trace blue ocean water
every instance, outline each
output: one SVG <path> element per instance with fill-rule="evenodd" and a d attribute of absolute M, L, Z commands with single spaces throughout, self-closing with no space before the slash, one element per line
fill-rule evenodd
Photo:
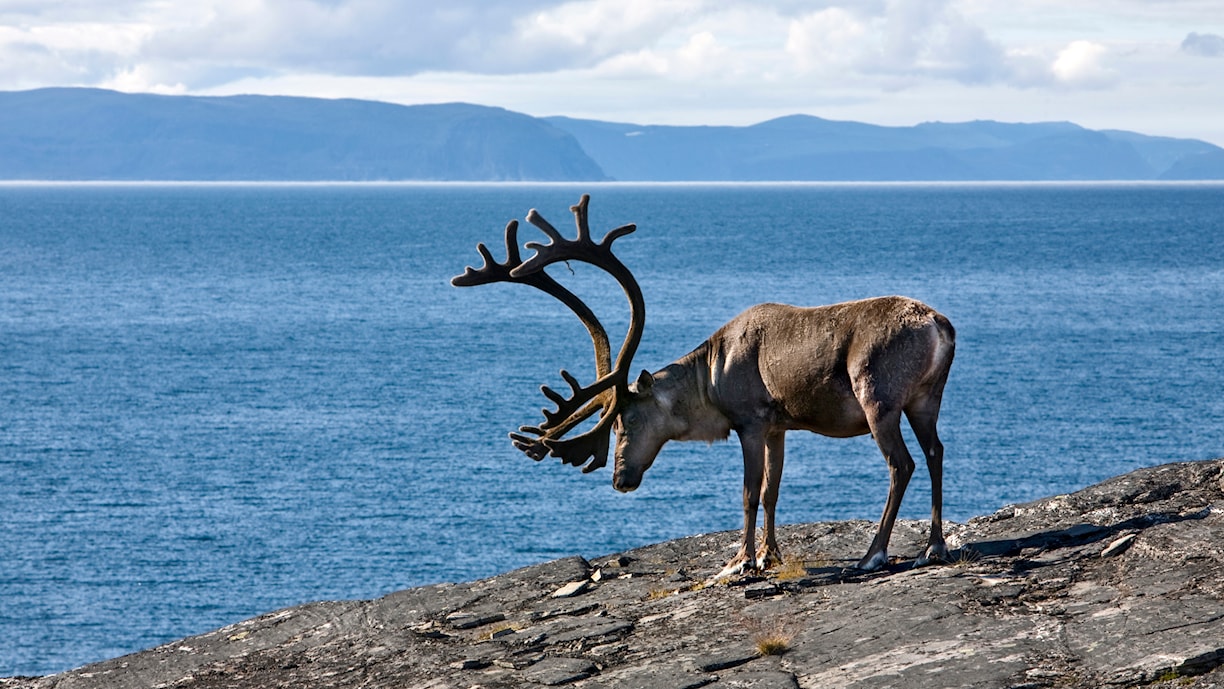
<path fill-rule="evenodd" d="M 196 633 L 288 605 L 323 599 L 370 598 L 412 585 L 474 578 L 572 553 L 592 557 L 664 539 L 740 527 L 738 444 L 670 444 L 633 495 L 613 492 L 608 469 L 587 476 L 549 460 L 535 464 L 512 449 L 505 432 L 539 419 L 541 382 L 560 388 L 559 367 L 591 380 L 590 344 L 575 318 L 552 300 L 518 284 L 455 290 L 447 280 L 478 260 L 475 242 L 486 241 L 500 257 L 504 223 L 536 206 L 560 228 L 572 227 L 567 207 L 589 191 L 594 235 L 631 221 L 640 229 L 616 245 L 643 285 L 649 316 L 637 367 L 656 369 L 684 354 L 746 306 L 762 301 L 819 304 L 897 292 L 922 299 L 949 316 L 958 329 L 958 352 L 945 397 L 941 434 L 947 447 L 945 517 L 960 521 L 1007 504 L 1072 490 L 1135 467 L 1224 456 L 1224 185 L 604 185 L 0 185 L 0 675 L 51 673 Z M 792 432 L 779 510 L 781 522 L 878 517 L 887 490 L 887 470 L 870 438 L 835 440 Z M 592 301 L 619 342 L 625 301 L 606 278 L 581 263 L 555 272 Z M 920 468 L 903 505 L 903 517 L 924 518 L 929 512 L 928 483 Z"/>

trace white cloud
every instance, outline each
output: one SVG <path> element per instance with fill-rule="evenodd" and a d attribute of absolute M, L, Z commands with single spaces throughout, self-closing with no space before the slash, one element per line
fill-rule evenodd
<path fill-rule="evenodd" d="M 733 54 L 730 48 L 720 42 L 712 32 L 702 31 L 692 35 L 687 43 L 675 51 L 672 72 L 674 76 L 690 79 L 697 78 L 708 78 L 731 77 L 734 66 L 729 58 Z"/>
<path fill-rule="evenodd" d="M 266 73 L 311 71 L 352 76 L 399 76 L 431 71 L 447 71 L 501 74 L 587 67 L 614 56 L 648 47 L 701 6 L 697 0 L 654 2 L 647 0 L 515 0 L 490 3 L 479 0 L 449 0 L 443 4 L 428 0 L 340 0 L 325 3 L 300 0 L 214 0 L 196 9 L 194 19 L 167 23 L 146 43 L 145 59 L 192 65 L 211 63 Z"/>
<path fill-rule="evenodd" d="M 628 48 L 650 45 L 676 25 L 697 12 L 701 3 L 690 1 L 658 2 L 654 0 L 581 0 L 561 4 L 556 7 L 534 13 L 515 22 L 510 40 L 519 46 L 556 44 L 576 62 L 590 64 Z M 572 60 L 567 66 L 575 66 Z"/>
<path fill-rule="evenodd" d="M 791 21 L 785 46 L 801 70 L 811 70 L 825 72 L 848 68 L 863 60 L 869 29 L 865 22 L 859 20 L 853 13 L 838 7 L 832 7 L 795 19 Z"/>
<path fill-rule="evenodd" d="M 132 56 L 138 52 L 142 44 L 153 32 L 152 26 L 136 23 L 119 23 L 73 22 L 30 27 L 25 32 L 25 40 L 42 46 L 53 52 L 66 53 L 90 53 L 113 54 L 119 56 Z"/>
<path fill-rule="evenodd" d="M 1224 111 L 1224 77 L 1214 56 L 1224 55 L 1224 19 L 1215 0 L 1082 0 L 638 0 L 316 0 L 109 0 L 0 0 L 0 89 L 84 85 L 167 93 L 264 93 L 371 98 L 407 103 L 458 100 L 497 105 L 535 114 L 567 114 L 642 122 L 745 123 L 796 112 L 896 124 L 927 119 L 1062 119 L 1127 128 L 1125 120 L 1161 103 L 1166 131 L 1184 122 L 1211 123 Z M 1193 125 L 1202 130 L 1224 143 L 1224 124 Z"/>
<path fill-rule="evenodd" d="M 1054 77 L 1062 84 L 1074 86 L 1103 87 L 1115 80 L 1117 74 L 1104 64 L 1109 51 L 1104 45 L 1084 40 L 1073 42 L 1059 52 L 1051 67 Z"/>
<path fill-rule="evenodd" d="M 127 92 L 133 92 L 152 93 L 164 95 L 183 95 L 188 92 L 187 87 L 182 83 L 165 83 L 161 81 L 159 76 L 146 66 L 138 65 L 120 71 L 109 78 L 96 84 L 101 88 Z"/>
<path fill-rule="evenodd" d="M 915 2 L 888 1 L 869 12 L 858 6 L 830 7 L 792 20 L 785 48 L 796 60 L 799 68 L 828 74 L 847 70 L 880 76 L 951 79 L 967 83 L 990 82 L 1006 78 L 1005 50 L 980 28 L 969 21 L 947 0 L 923 0 Z"/>

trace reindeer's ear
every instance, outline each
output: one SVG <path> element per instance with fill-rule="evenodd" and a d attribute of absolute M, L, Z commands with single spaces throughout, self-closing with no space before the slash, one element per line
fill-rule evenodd
<path fill-rule="evenodd" d="M 653 385 L 653 376 L 646 370 L 642 370 L 636 382 L 636 392 L 639 394 L 649 394 Z"/>

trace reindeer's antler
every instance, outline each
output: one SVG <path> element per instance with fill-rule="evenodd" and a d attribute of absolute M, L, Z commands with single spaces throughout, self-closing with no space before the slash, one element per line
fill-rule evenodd
<path fill-rule="evenodd" d="M 514 282 L 533 286 L 556 298 L 573 310 L 586 327 L 594 345 L 597 376 L 602 377 L 611 370 L 610 345 L 606 330 L 592 311 L 575 295 L 544 272 L 538 271 L 518 276 L 512 275 L 512 271 L 522 265 L 517 239 L 518 221 L 512 220 L 506 225 L 505 238 L 507 257 L 505 262 L 497 262 L 483 243 L 476 245 L 484 264 L 478 269 L 467 267 L 463 275 L 452 278 L 451 283 L 456 286 L 471 286 L 501 282 Z M 532 433 L 541 437 L 533 438 L 518 434 L 510 434 L 515 446 L 530 457 L 538 461 L 548 454 L 549 450 L 543 443 L 544 439 L 562 435 L 603 407 L 604 400 L 595 400 L 581 409 L 566 409 L 563 414 L 544 411 L 546 419 L 540 427 L 523 427 L 523 431 Z M 545 394 L 554 400 L 555 393 L 545 387 Z M 563 376 L 569 376 L 568 372 L 563 372 Z"/>
<path fill-rule="evenodd" d="M 628 388 L 628 370 L 641 338 L 645 314 L 640 288 L 630 272 L 611 252 L 612 241 L 636 230 L 633 224 L 611 230 L 600 243 L 595 243 L 590 236 L 587 209 L 590 195 L 583 195 L 578 205 L 571 207 L 578 230 L 576 240 L 566 239 L 533 208 L 526 218 L 550 238 L 549 244 L 528 243 L 524 246 L 536 253 L 526 261 L 521 261 L 517 239 L 517 221 L 511 221 L 506 228 L 507 261 L 497 263 L 483 243 L 476 247 L 485 261 L 480 269 L 466 268 L 464 274 L 451 279 L 455 286 L 468 286 L 504 281 L 531 285 L 557 298 L 574 311 L 589 330 L 595 349 L 597 380 L 589 386 L 582 386 L 567 370 L 560 373 L 571 389 L 569 398 L 545 386 L 540 389 L 557 407 L 556 411 L 542 410 L 546 420 L 539 426 L 524 426 L 510 436 L 515 446 L 533 459 L 540 460 L 546 453 L 561 458 L 564 463 L 580 466 L 594 458 L 583 470 L 589 472 L 606 464 L 611 428 Z M 613 369 L 606 331 L 587 305 L 543 271 L 549 264 L 578 259 L 605 270 L 620 283 L 631 305 L 631 323 Z M 603 413 L 593 429 L 573 438 L 561 439 L 566 433 L 601 409 Z"/>

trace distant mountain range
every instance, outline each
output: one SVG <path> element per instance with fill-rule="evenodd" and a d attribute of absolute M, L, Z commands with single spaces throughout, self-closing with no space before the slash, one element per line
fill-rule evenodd
<path fill-rule="evenodd" d="M 1013 124 L 985 121 L 888 127 L 794 115 L 744 127 L 634 125 L 558 117 L 536 118 L 504 109 L 466 104 L 404 106 L 370 101 L 260 96 L 202 97 L 129 94 L 94 89 L 56 88 L 0 93 L 0 180 L 358 181 L 395 180 L 483 181 L 890 181 L 1065 180 L 1224 180 L 1224 149 L 1202 141 L 1149 136 L 1126 131 L 1093 131 L 1068 122 Z"/>

